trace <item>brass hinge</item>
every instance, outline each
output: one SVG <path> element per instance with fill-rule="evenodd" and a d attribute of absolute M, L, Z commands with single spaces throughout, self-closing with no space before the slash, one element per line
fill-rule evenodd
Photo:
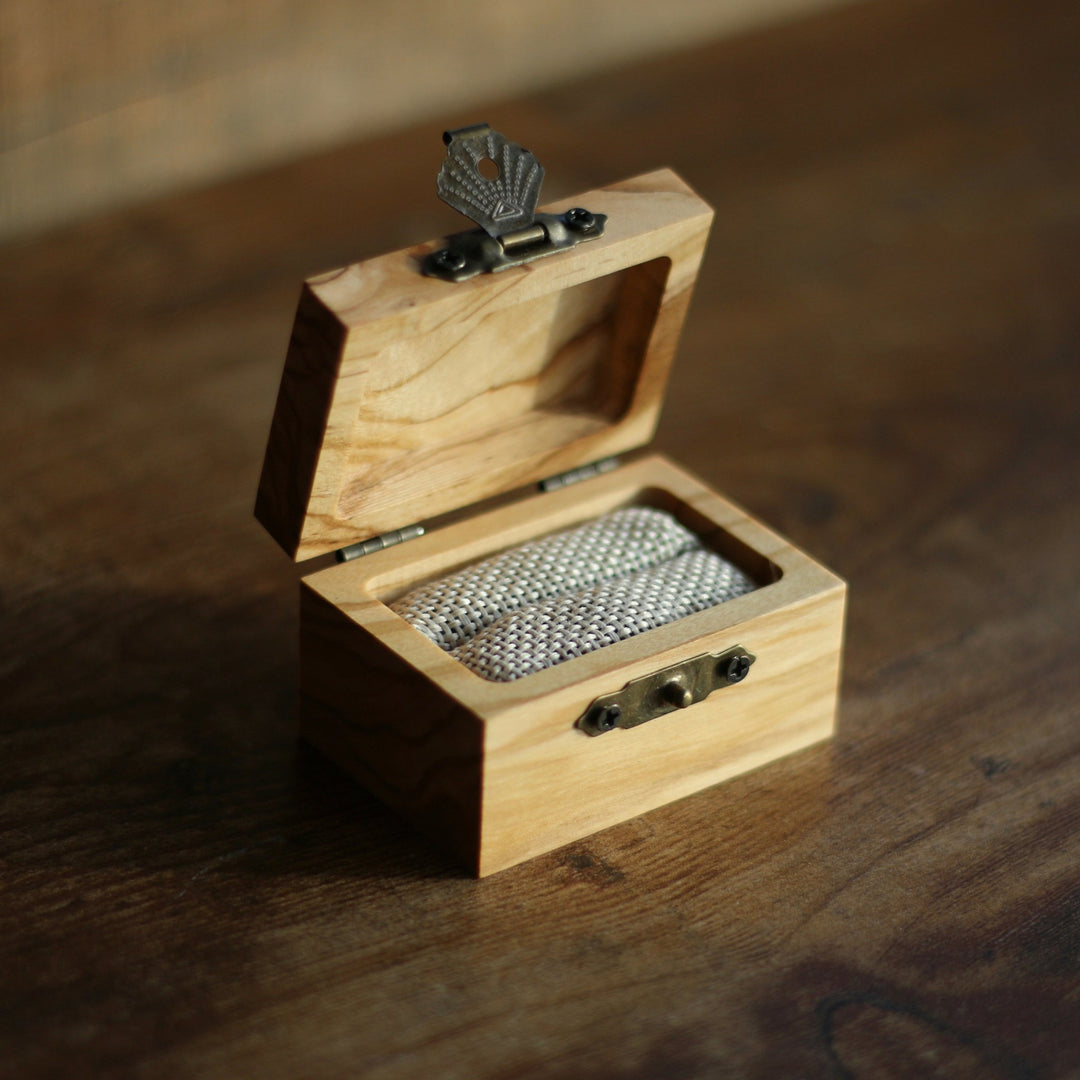
<path fill-rule="evenodd" d="M 446 247 L 427 254 L 421 265 L 423 274 L 458 283 L 484 272 L 495 272 L 551 255 L 603 235 L 607 217 L 577 206 L 557 215 L 535 212 L 545 171 L 533 154 L 482 123 L 444 133 L 447 155 L 436 181 L 439 198 L 478 224 L 481 228 L 448 238 Z"/>
<path fill-rule="evenodd" d="M 576 722 L 576 726 L 590 736 L 596 736 L 618 728 L 631 728 L 663 715 L 686 708 L 705 699 L 717 690 L 744 681 L 756 658 L 739 644 L 721 653 L 700 655 L 629 682 L 621 690 L 596 698 Z"/>

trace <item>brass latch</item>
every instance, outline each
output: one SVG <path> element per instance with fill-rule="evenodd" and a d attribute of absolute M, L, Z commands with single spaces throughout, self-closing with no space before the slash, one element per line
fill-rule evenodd
<path fill-rule="evenodd" d="M 617 728 L 631 728 L 658 717 L 700 702 L 717 690 L 743 681 L 757 658 L 738 645 L 718 654 L 703 654 L 627 683 L 621 690 L 596 698 L 575 725 L 590 736 L 600 735 Z"/>
<path fill-rule="evenodd" d="M 603 235 L 607 217 L 576 206 L 559 215 L 535 213 L 545 169 L 531 152 L 509 141 L 485 123 L 444 133 L 447 155 L 437 179 L 439 198 L 478 224 L 479 229 L 449 237 L 445 248 L 429 253 L 422 262 L 423 274 L 458 283 L 484 272 L 495 272 L 562 251 Z"/>

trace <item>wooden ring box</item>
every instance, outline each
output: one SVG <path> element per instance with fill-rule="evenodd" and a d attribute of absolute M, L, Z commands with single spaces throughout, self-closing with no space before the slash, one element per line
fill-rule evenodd
<path fill-rule="evenodd" d="M 672 172 L 663 170 L 585 194 L 546 209 L 558 213 L 575 204 L 608 216 L 604 236 L 531 264 L 453 284 L 421 275 L 419 263 L 433 243 L 388 254 L 307 281 L 302 292 L 275 412 L 256 505 L 258 519 L 293 558 L 301 561 L 419 521 L 430 525 L 420 538 L 309 574 L 301 585 L 301 733 L 380 798 L 453 853 L 477 876 L 490 874 L 815 743 L 833 733 L 847 591 L 842 580 L 661 455 L 640 456 L 612 471 L 548 493 L 535 488 L 543 478 L 640 447 L 652 439 L 671 363 L 712 220 L 712 210 Z M 490 682 L 469 671 L 386 606 L 414 586 L 501 551 L 634 503 L 665 508 L 760 585 L 747 595 L 513 682 Z M 738 645 L 757 658 L 746 681 L 638 726 L 591 737 L 575 725 L 592 701 L 660 668 Z"/>

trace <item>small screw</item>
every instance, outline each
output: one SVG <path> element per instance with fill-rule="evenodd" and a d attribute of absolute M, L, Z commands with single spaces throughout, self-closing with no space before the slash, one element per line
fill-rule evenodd
<path fill-rule="evenodd" d="M 564 216 L 565 223 L 568 227 L 577 231 L 585 232 L 591 229 L 595 226 L 595 218 L 593 214 L 584 208 L 578 207 L 567 210 Z"/>
<path fill-rule="evenodd" d="M 740 655 L 731 659 L 726 668 L 726 676 L 729 683 L 737 683 L 743 680 L 748 673 L 751 665 L 749 657 L 745 655 Z"/>
<path fill-rule="evenodd" d="M 594 724 L 597 729 L 601 731 L 609 731 L 615 727 L 621 715 L 621 709 L 619 705 L 615 704 L 611 704 L 606 706 L 602 706 L 595 715 L 594 720 Z"/>
<path fill-rule="evenodd" d="M 459 252 L 455 252 L 449 249 L 443 249 L 432 254 L 430 258 L 433 265 L 441 270 L 452 272 L 464 269 L 467 261 L 464 255 Z"/>

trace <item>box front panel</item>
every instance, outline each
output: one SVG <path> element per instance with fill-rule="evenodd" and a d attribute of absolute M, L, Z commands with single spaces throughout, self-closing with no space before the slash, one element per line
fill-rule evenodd
<path fill-rule="evenodd" d="M 558 710 L 508 717 L 486 730 L 480 873 L 487 874 L 575 840 L 827 738 L 834 728 L 846 588 L 839 583 L 836 588 L 697 642 L 685 658 L 741 645 L 758 658 L 745 681 L 716 691 L 706 700 L 628 729 L 619 728 L 592 738 L 573 726 L 590 702 L 584 699 Z"/>

